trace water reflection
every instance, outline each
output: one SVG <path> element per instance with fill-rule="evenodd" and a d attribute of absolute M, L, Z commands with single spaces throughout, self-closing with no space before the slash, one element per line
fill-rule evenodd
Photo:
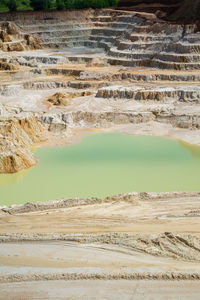
<path fill-rule="evenodd" d="M 192 156 L 193 157 L 197 160 L 200 161 L 200 146 L 192 145 L 183 141 L 180 140 L 178 141 L 181 146 L 182 147 L 188 150 L 189 152 Z"/>

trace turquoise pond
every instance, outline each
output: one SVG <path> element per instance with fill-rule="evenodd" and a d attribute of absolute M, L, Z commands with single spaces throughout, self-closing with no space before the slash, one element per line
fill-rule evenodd
<path fill-rule="evenodd" d="M 120 193 L 130 192 L 134 191 L 138 192 L 151 191 L 156 192 L 177 191 L 181 190 L 188 191 L 200 191 L 200 147 L 196 147 L 179 141 L 161 137 L 141 136 L 137 136 L 113 133 L 105 133 L 101 134 L 96 134 L 84 137 L 80 143 L 62 147 L 52 148 L 40 148 L 35 153 L 39 160 L 38 166 L 15 174 L 6 174 L 0 175 L 0 205 L 8 205 L 20 203 L 53 200 L 62 198 L 77 197 L 103 197 Z"/>

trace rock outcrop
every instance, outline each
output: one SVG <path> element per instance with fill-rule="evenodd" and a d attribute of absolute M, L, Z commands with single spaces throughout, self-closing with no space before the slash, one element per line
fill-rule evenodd
<path fill-rule="evenodd" d="M 178 22 L 190 22 L 199 21 L 200 19 L 199 13 L 200 7 L 200 1 L 198 0 L 191 0 L 193 1 L 187 0 L 120 0 L 118 4 L 118 9 L 122 9 L 125 10 L 127 9 L 137 11 L 147 12 L 151 12 L 155 13 L 162 18 L 175 21 Z"/>
<path fill-rule="evenodd" d="M 75 93 L 69 92 L 65 93 L 59 92 L 56 93 L 46 100 L 53 105 L 58 106 L 66 106 L 71 104 L 72 103 L 72 99 L 75 98 L 86 96 L 88 96 L 92 94 L 90 91 L 86 91 L 82 92 L 73 92 Z"/>
<path fill-rule="evenodd" d="M 173 12 L 172 13 L 172 14 L 168 16 L 168 19 L 176 21 L 193 22 L 198 21 L 199 23 L 200 19 L 200 13 L 199 15 L 200 7 L 200 0 L 192 0 L 194 1 L 186 0 L 182 0 L 180 3 L 179 8 Z"/>
<path fill-rule="evenodd" d="M 168 14 L 176 10 L 180 5 L 183 1 L 181 0 L 120 0 L 118 4 L 118 8 L 121 9 L 130 9 L 135 11 L 152 12 L 156 13 L 157 11 L 161 11 Z"/>
<path fill-rule="evenodd" d="M 50 103 L 56 106 L 66 106 L 70 104 L 71 104 L 72 99 L 67 95 L 64 94 L 60 92 L 56 93 L 46 100 Z"/>
<path fill-rule="evenodd" d="M 13 23 L 11 22 L 0 22 L 0 50 L 4 51 L 5 52 L 15 51 L 19 51 L 35 49 L 40 49 L 41 47 L 40 41 L 38 37 L 36 36 L 33 37 L 31 34 L 24 34 L 20 29 L 20 28 Z"/>
<path fill-rule="evenodd" d="M 6 70 L 13 71 L 18 69 L 17 65 L 13 64 L 8 62 L 3 59 L 0 59 L 0 70 Z"/>
<path fill-rule="evenodd" d="M 104 98 L 127 99 L 133 99 L 139 101 L 146 101 L 150 100 L 157 101 L 164 101 L 169 100 L 173 101 L 188 102 L 200 103 L 200 89 L 197 87 L 193 88 L 189 87 L 185 88 L 180 86 L 176 88 L 170 87 L 163 87 L 157 88 L 153 87 L 147 88 L 137 86 L 133 87 L 117 86 L 112 86 L 110 87 L 105 87 L 98 90 L 96 97 Z"/>
<path fill-rule="evenodd" d="M 148 127 L 155 123 L 162 127 L 195 130 L 197 135 L 200 128 L 200 92 L 199 88 L 200 76 L 199 72 L 200 62 L 200 34 L 197 24 L 186 25 L 163 21 L 156 14 L 150 13 L 107 9 L 101 10 L 51 12 L 34 12 L 14 14 L 1 14 L 1 47 L 6 47 L 16 51 L 15 42 L 20 40 L 24 50 L 35 49 L 40 44 L 43 50 L 19 53 L 7 53 L 1 52 L 0 68 L 3 81 L 0 86 L 0 101 L 10 106 L 14 105 L 16 110 L 32 112 L 45 127 L 57 134 L 66 134 L 66 130 L 73 128 L 106 128 L 118 125 L 139 125 Z M 148 6 L 154 2 L 148 1 Z"/>
<path fill-rule="evenodd" d="M 33 166 L 37 163 L 37 159 L 35 158 L 33 153 L 30 149 L 31 146 L 44 140 L 44 130 L 35 117 L 27 116 L 22 116 L 17 118 L 16 117 L 8 118 L 0 118 L 0 173 L 12 173 L 20 171 L 29 168 Z"/>

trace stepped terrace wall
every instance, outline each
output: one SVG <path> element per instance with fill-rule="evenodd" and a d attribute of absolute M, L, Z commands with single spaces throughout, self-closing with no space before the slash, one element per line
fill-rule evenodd
<path fill-rule="evenodd" d="M 89 16 L 91 12 L 92 15 L 95 11 L 91 9 L 87 9 L 85 10 L 77 10 L 57 11 L 36 11 L 16 12 L 6 12 L 0 13 L 0 21 L 9 21 L 20 22 L 22 25 L 24 21 L 30 23 L 36 21 L 49 21 L 53 19 L 64 20 L 74 19 L 79 20 L 80 23 L 82 18 L 83 19 L 87 19 Z"/>

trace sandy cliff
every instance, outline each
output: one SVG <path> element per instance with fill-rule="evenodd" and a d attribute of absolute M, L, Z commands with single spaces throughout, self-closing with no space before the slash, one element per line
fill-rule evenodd
<path fill-rule="evenodd" d="M 6 119 L 4 118 L 0 118 L 0 173 L 13 173 L 33 166 L 37 163 L 37 159 L 34 156 L 30 149 L 31 146 L 44 140 L 44 130 L 40 124 L 35 117 L 30 116 L 18 117 L 19 118 L 14 117 Z"/>

